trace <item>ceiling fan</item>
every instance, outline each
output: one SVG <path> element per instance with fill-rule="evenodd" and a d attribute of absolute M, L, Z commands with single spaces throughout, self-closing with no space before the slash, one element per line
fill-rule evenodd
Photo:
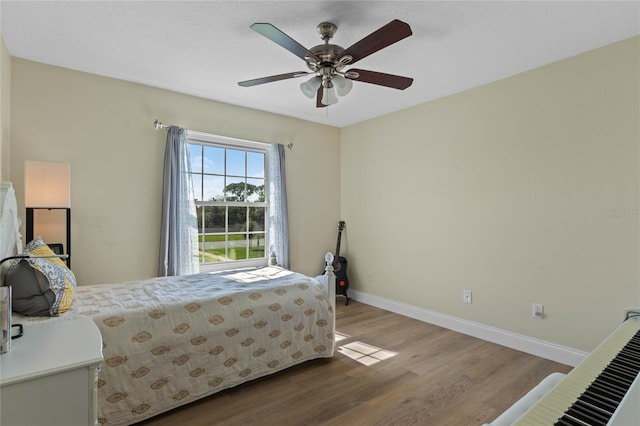
<path fill-rule="evenodd" d="M 301 91 L 309 98 L 316 98 L 316 106 L 320 108 L 338 103 L 338 96 L 345 96 L 352 88 L 352 80 L 403 90 L 410 86 L 413 82 L 412 78 L 361 69 L 355 69 L 343 70 L 347 65 L 351 65 L 368 56 L 411 35 L 412 31 L 408 24 L 396 19 L 383 26 L 346 49 L 340 46 L 328 43 L 338 29 L 334 23 L 324 22 L 318 25 L 317 30 L 324 43 L 308 49 L 271 24 L 267 23 L 254 23 L 251 28 L 305 61 L 309 71 L 301 71 L 275 75 L 239 82 L 238 86 L 247 87 L 287 79 L 313 75 L 311 79 L 300 84 Z"/>

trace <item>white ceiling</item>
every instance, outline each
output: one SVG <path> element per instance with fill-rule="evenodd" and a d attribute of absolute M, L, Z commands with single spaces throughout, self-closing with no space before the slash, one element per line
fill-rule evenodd
<path fill-rule="evenodd" d="M 458 92 L 640 34 L 640 1 L 223 1 L 22 1 L 0 0 L 0 29 L 9 52 L 13 56 L 130 81 L 335 126 L 342 127 Z M 353 67 L 413 77 L 414 85 L 403 91 L 355 82 L 352 92 L 333 106 L 320 109 L 300 92 L 298 85 L 308 78 L 290 79 L 247 88 L 239 87 L 237 81 L 307 69 L 302 60 L 249 28 L 253 22 L 269 22 L 308 48 L 321 43 L 315 27 L 323 20 L 336 23 L 338 30 L 332 42 L 346 48 L 393 19 L 399 19 L 411 25 L 413 35 L 362 60 Z"/>

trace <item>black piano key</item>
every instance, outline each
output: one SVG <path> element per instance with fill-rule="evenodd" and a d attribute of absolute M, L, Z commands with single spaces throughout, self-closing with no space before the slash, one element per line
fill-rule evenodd
<path fill-rule="evenodd" d="M 615 362 L 615 364 L 620 366 L 626 368 L 628 371 L 637 373 L 640 372 L 640 359 L 638 360 L 629 359 L 625 357 L 616 357 Z"/>
<path fill-rule="evenodd" d="M 623 369 L 617 364 L 609 364 L 604 370 L 603 368 L 603 373 L 606 373 L 612 376 L 617 377 L 620 382 L 626 382 L 630 380 L 631 382 L 635 379 L 635 375 L 625 374 Z M 623 370 L 619 371 L 616 370 Z"/>
<path fill-rule="evenodd" d="M 565 415 L 559 419 L 555 424 L 555 425 L 564 426 L 589 426 L 589 425 L 583 422 L 581 422 L 566 415 Z"/>
<path fill-rule="evenodd" d="M 602 381 L 596 381 L 589 386 L 588 389 L 592 390 L 600 395 L 600 396 L 605 397 L 613 401 L 617 404 L 621 401 L 624 396 L 624 394 L 621 390 L 612 388 Z"/>
<path fill-rule="evenodd" d="M 610 386 L 614 387 L 623 391 L 629 388 L 630 383 L 627 385 L 624 380 L 620 379 L 620 378 L 613 375 L 606 371 L 603 371 L 598 377 L 598 379 L 606 381 Z"/>
<path fill-rule="evenodd" d="M 636 352 L 630 351 L 624 351 L 619 354 L 616 358 L 616 362 L 620 362 L 624 363 L 630 367 L 640 371 L 640 358 L 638 358 L 638 354 L 640 354 L 640 349 Z"/>
<path fill-rule="evenodd" d="M 589 425 L 594 426 L 606 426 L 607 420 L 602 419 L 598 417 L 593 416 L 592 413 L 583 410 L 582 407 L 573 404 L 566 412 L 567 415 L 584 422 Z"/>
<path fill-rule="evenodd" d="M 608 406 L 617 407 L 619 404 L 622 398 L 602 392 L 601 388 L 596 385 L 592 385 L 587 388 L 583 394 L 585 396 L 601 402 L 604 406 Z"/>
<path fill-rule="evenodd" d="M 580 397 L 580 399 L 601 409 L 606 412 L 613 414 L 617 407 L 617 404 L 607 398 L 600 397 L 591 390 L 587 389 Z"/>
<path fill-rule="evenodd" d="M 631 380 L 632 383 L 633 381 L 637 375 L 638 374 L 630 370 L 620 363 L 619 362 L 615 364 L 609 364 L 608 367 L 604 370 L 609 369 L 612 373 L 621 375 L 626 378 Z"/>
<path fill-rule="evenodd" d="M 598 406 L 597 404 L 591 404 L 588 400 L 583 394 L 576 402 L 577 405 L 581 405 L 584 407 L 584 411 L 588 411 L 594 413 L 597 417 L 601 417 L 606 420 L 612 415 L 615 410 L 610 411 Z"/>
<path fill-rule="evenodd" d="M 613 365 L 608 365 L 602 372 L 610 376 L 615 377 L 617 381 L 625 386 L 629 386 L 635 379 L 635 375 L 628 374 L 627 372 Z"/>
<path fill-rule="evenodd" d="M 638 359 L 637 357 L 640 352 L 640 344 L 636 345 L 626 346 L 620 350 L 616 356 L 627 357 L 633 362 L 637 364 L 639 360 Z"/>
<path fill-rule="evenodd" d="M 635 365 L 639 365 L 640 363 L 640 359 L 637 357 L 640 352 L 640 348 L 628 347 L 624 347 L 616 356 L 616 358 L 619 357 L 628 359 L 629 362 Z"/>
<path fill-rule="evenodd" d="M 640 337 L 635 337 L 630 340 L 629 341 L 626 346 L 638 348 L 640 348 Z"/>

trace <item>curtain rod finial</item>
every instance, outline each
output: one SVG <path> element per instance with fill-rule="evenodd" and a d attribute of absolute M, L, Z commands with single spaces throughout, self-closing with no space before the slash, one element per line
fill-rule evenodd
<path fill-rule="evenodd" d="M 293 143 L 290 143 L 286 145 L 289 150 L 292 150 L 294 145 Z"/>

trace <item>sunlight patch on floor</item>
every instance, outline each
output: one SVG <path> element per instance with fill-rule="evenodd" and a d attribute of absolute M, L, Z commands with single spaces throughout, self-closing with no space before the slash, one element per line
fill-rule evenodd
<path fill-rule="evenodd" d="M 367 366 L 373 365 L 379 362 L 390 358 L 398 354 L 396 352 L 388 351 L 359 341 L 355 341 L 338 347 L 338 352 L 355 360 Z M 337 338 L 337 332 L 336 335 L 336 342 Z"/>
<path fill-rule="evenodd" d="M 350 338 L 350 336 L 340 332 L 336 331 L 335 332 L 335 342 L 337 342 Z"/>

